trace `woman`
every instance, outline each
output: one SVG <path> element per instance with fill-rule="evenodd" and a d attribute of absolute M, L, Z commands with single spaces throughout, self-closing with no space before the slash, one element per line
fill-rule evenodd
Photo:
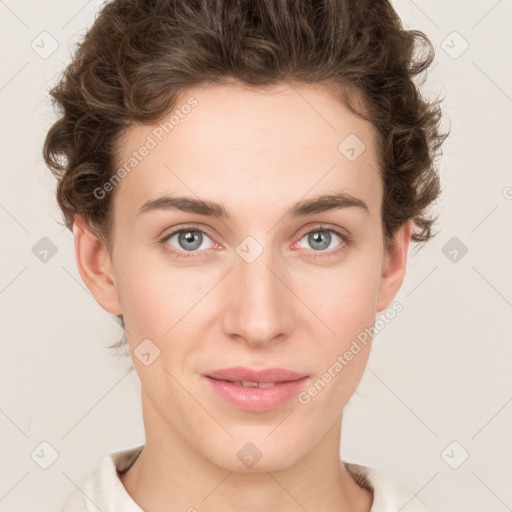
<path fill-rule="evenodd" d="M 404 278 L 409 243 L 431 239 L 433 222 L 427 210 L 441 192 L 434 160 L 446 135 L 439 132 L 440 103 L 424 101 L 412 79 L 434 59 L 432 45 L 420 31 L 405 31 L 388 1 L 253 1 L 114 0 L 104 6 L 51 95 L 63 110 L 45 140 L 44 157 L 58 179 L 57 198 L 68 228 L 73 230 L 77 263 L 82 279 L 102 308 L 120 318 L 140 382 L 146 444 L 107 455 L 99 469 L 67 499 L 62 511 L 281 510 L 382 512 L 386 510 L 426 510 L 409 491 L 372 468 L 340 460 L 340 437 L 343 409 L 355 391 L 366 367 L 376 315 L 390 308 Z M 418 57 L 418 44 L 429 50 Z"/>

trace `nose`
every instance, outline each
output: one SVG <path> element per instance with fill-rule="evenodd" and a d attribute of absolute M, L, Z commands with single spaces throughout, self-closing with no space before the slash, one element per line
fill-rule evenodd
<path fill-rule="evenodd" d="M 240 257 L 235 259 L 235 267 L 229 274 L 229 280 L 225 284 L 230 299 L 226 301 L 223 316 L 223 324 L 224 332 L 232 338 L 242 340 L 248 345 L 254 348 L 265 346 L 272 342 L 286 338 L 292 331 L 295 320 L 295 305 L 298 300 L 287 282 L 286 272 L 278 263 L 277 258 L 272 258 L 271 251 L 267 249 L 256 260 L 250 263 Z"/>

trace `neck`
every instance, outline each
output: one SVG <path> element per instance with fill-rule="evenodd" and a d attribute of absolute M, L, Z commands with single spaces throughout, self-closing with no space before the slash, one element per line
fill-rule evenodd
<path fill-rule="evenodd" d="M 119 476 L 129 495 L 142 509 L 154 512 L 171 512 L 189 510 L 233 512 L 241 510 L 248 512 L 262 512 L 278 510 L 282 512 L 295 512 L 300 509 L 324 512 L 369 512 L 373 498 L 371 492 L 358 485 L 340 460 L 340 443 L 341 417 L 337 418 L 320 442 L 306 456 L 290 465 L 289 462 L 266 460 L 267 465 L 257 463 L 253 468 L 243 472 L 233 471 L 213 462 L 206 457 L 159 415 L 158 411 L 143 399 L 143 412 L 146 429 L 146 444 L 131 468 Z M 237 449 L 244 445 L 237 442 Z"/>

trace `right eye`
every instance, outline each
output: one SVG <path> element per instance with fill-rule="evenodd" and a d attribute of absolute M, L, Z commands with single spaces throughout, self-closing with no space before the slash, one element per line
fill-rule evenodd
<path fill-rule="evenodd" d="M 195 227 L 184 227 L 165 235 L 161 242 L 164 246 L 165 249 L 175 256 L 184 258 L 195 257 L 194 255 L 187 255 L 187 253 L 192 253 L 201 252 L 200 249 L 206 249 L 216 246 L 207 233 L 202 230 Z M 204 246 L 206 239 L 210 240 L 210 245 Z"/>

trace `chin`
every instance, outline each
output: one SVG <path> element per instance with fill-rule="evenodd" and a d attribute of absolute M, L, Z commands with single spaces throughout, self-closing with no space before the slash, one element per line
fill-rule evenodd
<path fill-rule="evenodd" d="M 259 436 L 243 435 L 243 440 L 236 436 L 228 442 L 217 442 L 218 449 L 213 453 L 202 453 L 214 464 L 227 470 L 240 473 L 254 473 L 284 470 L 294 465 L 302 454 L 296 450 L 300 440 L 286 438 L 288 442 L 284 444 L 282 436 L 277 436 L 272 440 L 267 437 L 272 428 L 265 427 Z M 207 450 L 211 450 L 212 445 L 208 445 Z M 287 434 L 283 429 L 282 434 Z"/>

